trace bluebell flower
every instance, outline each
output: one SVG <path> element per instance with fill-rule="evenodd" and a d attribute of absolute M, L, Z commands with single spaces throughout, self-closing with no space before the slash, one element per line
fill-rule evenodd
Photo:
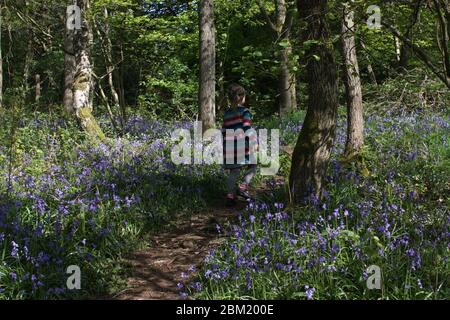
<path fill-rule="evenodd" d="M 191 272 L 196 272 L 196 267 L 193 265 L 189 267 L 188 272 L 193 273 Z"/>
<path fill-rule="evenodd" d="M 313 296 L 316 290 L 315 288 L 311 288 L 307 285 L 303 288 L 305 288 L 305 292 L 307 299 L 308 300 L 312 300 L 313 298 Z"/>
<path fill-rule="evenodd" d="M 200 291 L 202 290 L 202 284 L 199 282 L 195 282 L 191 284 L 190 283 L 190 287 L 195 290 L 199 292 Z"/>
<path fill-rule="evenodd" d="M 16 242 L 12 241 L 11 243 L 12 247 L 11 256 L 15 258 L 18 258 L 19 246 Z"/>

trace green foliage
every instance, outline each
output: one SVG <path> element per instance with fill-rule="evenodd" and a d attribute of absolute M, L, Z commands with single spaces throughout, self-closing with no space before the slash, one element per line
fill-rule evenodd
<path fill-rule="evenodd" d="M 193 80 L 191 76 L 191 70 L 175 58 L 168 60 L 165 66 L 165 69 L 160 72 L 157 77 L 153 76 L 148 76 L 146 80 L 141 83 L 142 93 L 138 98 L 138 108 L 143 111 L 147 112 L 152 118 L 180 120 L 184 119 L 193 118 L 198 111 L 197 102 L 198 86 L 198 82 Z"/>

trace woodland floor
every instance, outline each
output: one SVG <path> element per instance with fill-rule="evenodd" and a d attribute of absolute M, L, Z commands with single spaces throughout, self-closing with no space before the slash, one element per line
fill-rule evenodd
<path fill-rule="evenodd" d="M 200 269 L 204 259 L 210 250 L 225 242 L 227 238 L 223 231 L 220 235 L 216 228 L 216 223 L 222 226 L 230 222 L 237 221 L 239 213 L 246 207 L 246 202 L 240 200 L 235 208 L 227 208 L 222 202 L 201 213 L 182 219 L 170 230 L 150 237 L 147 249 L 132 253 L 124 260 L 131 270 L 131 275 L 127 280 L 127 288 L 113 295 L 110 299 L 125 300 L 171 300 L 186 299 L 181 297 L 177 288 L 177 283 L 187 281 L 181 277 L 182 272 L 186 272 L 191 266 L 195 266 L 196 270 Z M 267 186 L 261 185 L 253 192 L 256 196 L 267 191 Z M 276 184 L 283 184 L 281 176 Z M 196 273 L 190 273 L 189 278 L 195 277 Z"/>

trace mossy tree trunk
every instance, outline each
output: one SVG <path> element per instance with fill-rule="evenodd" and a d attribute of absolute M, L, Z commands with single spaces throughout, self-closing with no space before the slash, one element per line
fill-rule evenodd
<path fill-rule="evenodd" d="M 92 31 L 88 20 L 89 4 L 89 0 L 77 0 L 77 4 L 81 10 L 81 30 L 76 30 L 74 37 L 74 47 L 76 66 L 76 70 L 73 85 L 73 107 L 76 116 L 84 130 L 90 135 L 96 138 L 103 140 L 105 137 L 101 129 L 92 114 L 92 100 L 91 98 L 93 82 L 92 77 L 92 67 L 90 61 L 90 48 L 92 41 Z"/>
<path fill-rule="evenodd" d="M 303 38 L 307 41 L 316 41 L 307 49 L 308 106 L 307 113 L 293 155 L 289 182 L 290 186 L 291 199 L 297 203 L 301 203 L 309 196 L 314 195 L 318 198 L 322 198 L 322 190 L 335 135 L 338 101 L 338 91 L 336 65 L 326 20 L 327 0 L 297 0 L 298 10 L 300 17 L 307 25 Z"/>
<path fill-rule="evenodd" d="M 353 158 L 360 153 L 364 143 L 364 128 L 363 109 L 362 90 L 360 78 L 360 74 L 355 41 L 355 36 L 354 11 L 349 8 L 348 4 L 344 4 L 344 8 L 342 30 L 342 42 L 344 81 L 346 91 L 347 109 L 347 136 L 344 157 L 348 159 Z"/>

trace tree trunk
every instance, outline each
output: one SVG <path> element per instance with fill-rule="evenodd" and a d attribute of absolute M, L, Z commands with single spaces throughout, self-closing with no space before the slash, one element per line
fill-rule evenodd
<path fill-rule="evenodd" d="M 127 121 L 127 115 L 125 111 L 127 101 L 126 101 L 125 97 L 124 76 L 125 73 L 124 68 L 124 62 L 123 64 L 124 59 L 123 44 L 122 42 L 120 45 L 120 54 L 121 60 L 119 69 L 118 80 L 119 99 L 121 108 L 123 108 L 122 114 L 124 118 L 123 120 L 125 124 Z"/>
<path fill-rule="evenodd" d="M 413 10 L 411 17 L 410 15 L 410 23 L 405 33 L 405 37 L 412 40 L 413 39 L 414 31 L 413 29 L 417 22 L 419 18 L 420 13 L 422 4 L 422 0 L 418 0 L 416 1 L 415 2 L 414 7 L 410 8 Z M 399 68 L 405 70 L 408 68 L 411 55 L 411 50 L 406 44 L 402 43 L 400 47 L 400 53 Z"/>
<path fill-rule="evenodd" d="M 290 113 L 292 110 L 292 97 L 291 90 L 292 80 L 291 73 L 289 69 L 289 54 L 287 48 L 283 48 L 280 53 L 280 73 L 279 77 L 280 103 L 279 101 L 280 117 Z"/>
<path fill-rule="evenodd" d="M 401 45 L 400 52 L 399 68 L 403 69 L 407 69 L 409 65 L 410 52 L 409 48 L 405 45 Z M 410 37 L 409 35 L 408 37 Z"/>
<path fill-rule="evenodd" d="M 327 6 L 327 0 L 297 0 L 298 9 L 301 19 L 307 23 L 304 40 L 319 41 L 308 48 L 306 53 L 308 58 L 307 67 L 308 89 L 309 96 L 307 113 L 293 155 L 290 177 L 290 186 L 291 198 L 295 203 L 303 202 L 305 198 L 314 195 L 320 199 L 322 195 L 322 189 L 335 136 L 338 101 L 338 91 L 336 65 L 326 20 Z"/>
<path fill-rule="evenodd" d="M 110 89 L 113 105 L 115 110 L 120 110 L 121 113 L 120 122 L 123 131 L 124 125 L 124 121 L 125 115 L 123 114 L 125 110 L 121 108 L 120 103 L 119 96 L 115 88 L 114 83 L 114 70 L 115 68 L 113 64 L 112 49 L 112 43 L 110 37 L 110 29 L 108 20 L 109 14 L 108 16 L 108 11 L 106 7 L 104 7 L 103 10 L 105 22 L 105 36 L 106 48 L 105 46 L 107 64 L 108 82 Z"/>
<path fill-rule="evenodd" d="M 449 45 L 450 41 L 450 28 L 448 22 L 450 15 L 450 2 L 446 1 L 446 4 L 444 1 L 438 2 L 437 0 L 433 0 L 434 5 L 437 16 L 437 40 L 438 46 L 442 56 L 444 69 L 444 73 L 448 81 L 450 81 L 450 49 Z"/>
<path fill-rule="evenodd" d="M 361 47 L 363 50 L 367 63 L 367 69 L 369 76 L 371 82 L 377 86 L 378 85 L 375 73 L 374 72 L 370 57 L 367 51 L 367 49 L 363 41 L 360 38 L 360 43 Z"/>
<path fill-rule="evenodd" d="M 284 28 L 279 35 L 279 38 L 283 41 L 287 42 L 287 46 L 282 48 L 280 52 L 280 73 L 279 78 L 280 98 L 280 102 L 279 106 L 280 110 L 280 116 L 283 116 L 291 112 L 296 109 L 297 105 L 296 96 L 296 79 L 294 74 L 292 71 L 291 59 L 292 53 L 292 46 L 289 41 L 292 22 L 293 17 L 292 16 L 287 19 L 287 21 L 283 27 Z"/>
<path fill-rule="evenodd" d="M 295 75 L 296 74 L 292 72 L 291 75 L 291 85 L 290 89 L 291 97 L 292 111 L 297 110 L 297 79 Z"/>
<path fill-rule="evenodd" d="M 73 92 L 73 88 L 74 80 L 76 69 L 76 62 L 74 48 L 75 34 L 75 30 L 68 28 L 68 23 L 72 23 L 75 19 L 75 12 L 71 13 L 67 12 L 66 17 L 66 30 L 64 42 L 64 89 L 63 104 L 65 109 L 67 113 L 72 114 L 74 113 Z"/>
<path fill-rule="evenodd" d="M 279 72 L 279 90 L 280 94 L 279 101 L 279 110 L 280 116 L 286 115 L 292 111 L 292 96 L 290 91 L 291 85 L 291 75 L 289 62 L 290 55 L 293 51 L 289 42 L 289 37 L 291 24 L 287 17 L 287 9 L 285 0 L 276 0 L 276 18 L 275 29 L 278 39 L 288 45 L 282 48 L 279 52 L 280 71 Z"/>
<path fill-rule="evenodd" d="M 354 19 L 354 12 L 346 6 L 344 9 L 344 13 L 342 31 L 342 46 L 344 61 L 343 61 L 345 84 L 347 103 L 347 138 L 345 150 L 345 157 L 349 159 L 360 153 L 364 143 L 364 130 L 363 107 L 361 82 L 354 35 L 355 30 Z"/>
<path fill-rule="evenodd" d="M 34 38 L 32 27 L 31 29 L 28 25 L 25 30 L 26 37 L 28 37 L 26 54 L 25 57 L 23 73 L 22 78 L 22 98 L 25 104 L 27 98 L 30 91 L 29 83 L 30 73 L 30 66 L 32 62 L 33 56 L 33 36 Z M 29 15 L 29 1 L 24 1 L 24 15 L 27 16 Z"/>
<path fill-rule="evenodd" d="M 25 59 L 23 75 L 22 90 L 22 96 L 25 102 L 28 95 L 30 91 L 29 81 L 30 75 L 30 65 L 32 61 L 33 57 L 33 49 L 32 34 L 31 30 L 29 30 L 30 36 L 27 47 L 27 51 Z"/>
<path fill-rule="evenodd" d="M 89 0 L 77 0 L 77 4 L 80 8 L 82 13 L 82 23 L 81 30 L 76 30 L 75 36 L 74 47 L 76 65 L 76 69 L 73 86 L 73 106 L 76 116 L 84 130 L 90 135 L 96 138 L 103 140 L 105 137 L 92 114 L 91 94 L 93 81 L 92 80 L 92 67 L 90 61 L 90 48 L 92 41 L 92 30 L 91 30 L 87 15 L 89 8 Z"/>
<path fill-rule="evenodd" d="M 120 129 L 123 131 L 125 124 L 124 125 L 125 113 L 125 109 L 121 107 L 119 95 L 114 84 L 114 75 L 115 67 L 113 61 L 113 51 L 112 42 L 110 38 L 110 29 L 108 20 L 109 16 L 108 9 L 105 7 L 103 7 L 103 12 L 104 20 L 103 24 L 104 28 L 104 33 L 102 33 L 98 24 L 94 18 L 93 23 L 98 36 L 101 40 L 101 44 L 102 52 L 104 57 L 106 68 L 106 74 L 108 81 L 108 85 L 110 90 L 112 103 L 114 108 L 112 109 L 109 103 L 108 97 L 106 95 L 104 91 L 101 82 L 101 78 L 97 83 L 99 88 L 100 94 L 105 103 L 113 125 L 115 131 L 119 133 L 118 128 L 114 114 L 114 111 L 119 113 Z"/>
<path fill-rule="evenodd" d="M 200 116 L 204 130 L 215 127 L 215 46 L 214 12 L 213 0 L 200 0 L 199 5 L 200 19 L 200 72 L 199 95 Z"/>
<path fill-rule="evenodd" d="M 36 74 L 35 77 L 35 102 L 38 103 L 41 97 L 41 78 L 39 74 Z"/>
<path fill-rule="evenodd" d="M 98 88 L 100 93 L 100 95 L 104 102 L 108 112 L 109 118 L 110 116 L 111 123 L 115 132 L 119 132 L 114 114 L 110 106 L 109 101 L 104 91 L 100 79 L 97 84 L 98 84 Z"/>
<path fill-rule="evenodd" d="M 271 29 L 275 32 L 276 40 L 285 44 L 278 52 L 278 57 L 280 66 L 278 78 L 279 96 L 279 113 L 281 117 L 295 110 L 297 106 L 296 91 L 296 79 L 295 75 L 292 71 L 291 64 L 292 47 L 289 40 L 293 21 L 293 16 L 292 12 L 288 12 L 288 7 L 285 0 L 275 0 L 275 19 L 274 23 L 266 10 L 264 3 L 260 0 L 257 1 L 257 2 Z"/>

